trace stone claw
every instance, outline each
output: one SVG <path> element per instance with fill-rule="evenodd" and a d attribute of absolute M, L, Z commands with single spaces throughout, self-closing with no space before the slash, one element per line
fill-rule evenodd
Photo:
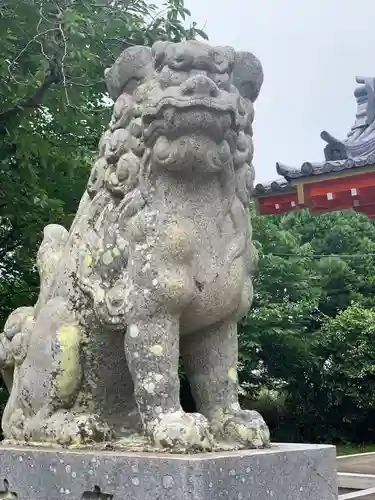
<path fill-rule="evenodd" d="M 111 436 L 111 432 L 107 424 L 101 420 L 97 415 L 78 415 L 74 420 L 66 425 L 66 427 L 62 427 L 60 435 L 57 441 L 61 444 L 65 444 L 73 446 L 79 446 L 96 442 L 103 442 L 109 440 Z"/>
<path fill-rule="evenodd" d="M 241 409 L 224 414 L 217 415 L 213 421 L 212 427 L 215 434 L 220 439 L 226 441 L 233 441 L 237 443 L 242 447 L 247 448 L 268 448 L 270 445 L 270 432 L 263 418 L 258 412 L 251 410 L 242 410 Z"/>
<path fill-rule="evenodd" d="M 175 451 L 208 451 L 213 449 L 214 445 L 214 439 L 210 431 L 208 421 L 203 415 L 196 413 L 186 413 L 181 410 L 175 412 L 162 414 L 149 425 L 148 434 L 149 438 L 156 447 L 173 449 Z"/>
<path fill-rule="evenodd" d="M 104 442 L 111 438 L 111 433 L 107 424 L 100 419 L 97 415 L 85 414 L 75 415 L 67 411 L 60 411 L 53 414 L 53 417 L 47 417 L 43 418 L 42 411 L 28 422 L 25 432 L 28 441 L 57 443 L 62 446 L 69 446 L 77 447 L 98 442 Z"/>

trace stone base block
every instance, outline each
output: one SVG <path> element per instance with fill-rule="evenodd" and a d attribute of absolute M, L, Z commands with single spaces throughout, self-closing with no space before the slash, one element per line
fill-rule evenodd
<path fill-rule="evenodd" d="M 142 453 L 123 453 L 119 451 L 70 451 L 58 449 L 42 449 L 19 447 L 0 447 L 0 486 L 4 482 L 3 492 L 0 492 L 0 499 L 39 500 L 222 500 L 337 500 L 336 461 L 335 447 L 326 446 L 278 444 L 267 450 L 229 452 L 189 455 L 181 455 Z"/>

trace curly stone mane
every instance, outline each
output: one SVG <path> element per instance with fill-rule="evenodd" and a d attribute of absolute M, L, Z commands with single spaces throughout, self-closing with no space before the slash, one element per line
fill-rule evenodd
<path fill-rule="evenodd" d="M 41 283 L 40 296 L 35 307 L 21 308 L 10 315 L 0 339 L 0 368 L 11 393 L 2 421 L 5 438 L 15 441 L 55 442 L 66 446 L 108 441 L 118 445 L 131 435 L 130 444 L 144 438 L 143 445 L 177 451 L 192 451 L 269 446 L 269 431 L 258 412 L 241 410 L 238 399 L 236 324 L 250 306 L 253 297 L 252 278 L 257 260 L 247 208 L 252 194 L 254 180 L 252 130 L 254 104 L 264 79 L 260 62 L 251 54 L 191 41 L 174 44 L 159 41 L 152 48 L 134 47 L 125 50 L 104 76 L 114 104 L 111 120 L 99 143 L 98 155 L 70 232 L 57 225 L 47 225 L 37 259 Z M 199 414 L 184 413 L 180 403 L 178 369 L 181 354 Z"/>

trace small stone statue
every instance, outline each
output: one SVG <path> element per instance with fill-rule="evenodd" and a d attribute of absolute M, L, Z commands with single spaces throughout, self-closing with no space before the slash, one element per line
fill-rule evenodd
<path fill-rule="evenodd" d="M 253 297 L 252 276 L 257 261 L 247 209 L 253 187 L 252 140 L 253 105 L 263 81 L 262 66 L 252 54 L 192 41 L 177 43 L 157 42 L 152 49 L 135 46 L 124 51 L 105 75 L 108 91 L 115 102 L 111 121 L 99 144 L 99 152 L 70 232 L 57 225 L 47 225 L 37 259 L 41 288 L 36 306 L 19 308 L 9 316 L 0 339 L 0 369 L 11 393 L 2 420 L 3 433 L 8 441 L 82 446 L 102 442 L 114 443 L 139 436 L 156 449 L 195 451 L 215 449 L 216 443 L 225 442 L 229 449 L 268 447 L 269 430 L 258 412 L 241 410 L 238 399 L 237 360 L 237 321 L 247 313 Z M 181 354 L 199 414 L 185 413 L 180 406 L 178 367 Z"/>

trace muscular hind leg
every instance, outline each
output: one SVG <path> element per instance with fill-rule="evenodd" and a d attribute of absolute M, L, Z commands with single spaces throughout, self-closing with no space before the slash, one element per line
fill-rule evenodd
<path fill-rule="evenodd" d="M 269 446 L 269 431 L 261 415 L 254 411 L 241 410 L 238 399 L 238 385 L 237 370 L 238 352 L 237 329 L 236 323 L 232 322 L 217 325 L 192 335 L 187 335 L 182 338 L 181 347 L 185 367 L 192 391 L 198 410 L 209 419 L 213 431 L 218 439 L 238 442 L 241 446 L 258 448 Z"/>
<path fill-rule="evenodd" d="M 24 439 L 29 441 L 48 442 L 57 442 L 64 445 L 77 444 L 105 439 L 109 432 L 98 416 L 91 414 L 89 405 L 81 405 L 77 412 L 75 406 L 78 395 L 82 395 L 84 374 L 81 359 L 81 350 L 85 337 L 74 313 L 65 299 L 55 298 L 47 302 L 41 309 L 29 335 L 27 348 L 24 353 L 24 357 L 19 359 L 11 394 L 24 417 L 22 422 Z M 9 429 L 6 437 L 20 439 L 20 436 L 14 436 L 12 421 L 15 417 L 10 416 Z M 23 351 L 20 346 L 16 351 Z"/>

